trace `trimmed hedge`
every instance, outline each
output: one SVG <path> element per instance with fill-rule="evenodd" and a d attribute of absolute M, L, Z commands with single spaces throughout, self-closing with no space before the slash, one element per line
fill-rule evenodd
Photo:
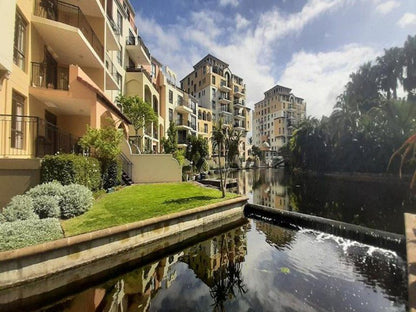
<path fill-rule="evenodd" d="M 100 164 L 98 160 L 94 158 L 71 154 L 59 154 L 61 155 L 45 156 L 41 165 L 41 183 L 50 182 L 55 180 L 64 185 L 72 184 L 74 183 L 83 185 L 93 191 L 101 188 L 101 173 Z"/>
<path fill-rule="evenodd" d="M 107 166 L 103 169 L 103 187 L 104 189 L 108 189 L 121 184 L 121 179 L 122 171 L 121 164 L 120 162 L 116 160 L 111 160 L 113 161 L 108 162 Z"/>
<path fill-rule="evenodd" d="M 12 199 L 7 206 L 3 209 L 2 213 L 2 217 L 0 219 L 9 222 L 20 220 L 35 219 L 40 219 L 34 211 L 34 206 L 33 201 L 31 197 L 26 195 L 15 195 Z"/>
<path fill-rule="evenodd" d="M 20 248 L 31 245 L 34 245 L 62 238 L 64 237 L 63 232 L 58 219 L 50 218 L 46 219 L 39 219 L 0 223 L 0 237 L 2 238 L 0 241 L 0 251 Z"/>

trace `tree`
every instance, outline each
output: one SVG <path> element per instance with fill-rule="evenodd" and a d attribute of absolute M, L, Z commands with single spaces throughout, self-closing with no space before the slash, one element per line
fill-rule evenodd
<path fill-rule="evenodd" d="M 208 139 L 203 137 L 199 135 L 200 136 L 188 136 L 188 146 L 186 150 L 186 159 L 192 162 L 193 168 L 200 172 L 204 164 L 209 153 Z"/>
<path fill-rule="evenodd" d="M 220 174 L 220 188 L 222 193 L 222 197 L 226 197 L 226 172 L 224 172 L 221 163 L 221 156 L 224 156 L 225 160 L 227 152 L 225 148 L 226 138 L 227 127 L 224 126 L 222 118 L 217 123 L 213 125 L 213 130 L 211 139 L 213 143 L 213 149 L 217 151 L 218 162 Z M 225 168 L 225 163 L 224 166 Z"/>
<path fill-rule="evenodd" d="M 125 96 L 119 95 L 116 100 L 118 105 L 120 105 L 123 113 L 126 115 L 132 124 L 135 131 L 136 141 L 137 146 L 141 146 L 139 138 L 139 131 L 147 127 L 153 123 L 157 123 L 157 116 L 150 104 L 144 101 L 140 97 L 136 96 Z"/>
<path fill-rule="evenodd" d="M 161 140 L 162 145 L 165 153 L 172 154 L 176 152 L 178 149 L 178 139 L 177 128 L 174 122 L 172 121 L 171 120 L 167 133 L 167 138 L 163 137 Z"/>
<path fill-rule="evenodd" d="M 109 188 L 118 184 L 121 173 L 117 160 L 117 159 L 121 152 L 120 146 L 123 135 L 124 134 L 116 129 L 114 123 L 113 124 L 101 129 L 94 129 L 87 126 L 87 130 L 83 137 L 80 140 L 79 145 L 85 150 L 89 150 L 92 156 L 96 157 L 101 162 L 101 168 L 103 184 L 103 188 Z"/>

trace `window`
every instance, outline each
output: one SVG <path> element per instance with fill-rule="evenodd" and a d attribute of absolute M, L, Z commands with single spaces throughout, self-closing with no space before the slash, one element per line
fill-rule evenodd
<path fill-rule="evenodd" d="M 122 61 L 122 53 L 123 55 L 122 51 L 122 47 L 120 51 L 119 49 L 117 52 L 117 60 L 120 66 L 123 66 Z"/>
<path fill-rule="evenodd" d="M 123 34 L 123 19 L 121 14 L 118 10 L 117 12 L 117 25 L 119 32 L 122 37 Z"/>
<path fill-rule="evenodd" d="M 189 86 L 190 83 L 190 77 L 188 75 L 187 82 Z"/>
<path fill-rule="evenodd" d="M 212 84 L 215 84 L 216 82 L 215 76 L 212 76 Z"/>
<path fill-rule="evenodd" d="M 212 98 L 215 98 L 216 96 L 216 89 L 214 88 L 212 88 Z"/>
<path fill-rule="evenodd" d="M 208 133 L 208 124 L 205 123 L 204 126 L 204 133 Z"/>
<path fill-rule="evenodd" d="M 170 122 L 173 121 L 173 109 L 169 108 L 169 120 Z"/>
<path fill-rule="evenodd" d="M 153 63 L 152 62 L 151 74 L 154 79 L 156 76 L 156 65 Z"/>
<path fill-rule="evenodd" d="M 117 83 L 119 87 L 120 90 L 121 88 L 122 82 L 122 78 L 121 73 L 120 75 L 117 71 L 116 75 L 117 79 Z"/>
<path fill-rule="evenodd" d="M 13 58 L 14 62 L 17 66 L 23 70 L 25 70 L 25 56 L 26 34 L 26 28 L 27 24 L 22 17 L 18 11 L 16 14 L 15 28 L 14 37 L 14 51 Z"/>
<path fill-rule="evenodd" d="M 203 69 L 203 73 L 205 76 L 206 72 L 206 67 L 204 65 Z"/>
<path fill-rule="evenodd" d="M 19 94 L 13 91 L 12 98 L 12 113 L 11 136 L 11 148 L 21 149 L 23 148 L 24 136 L 24 127 L 23 123 L 24 107 L 25 98 Z"/>
<path fill-rule="evenodd" d="M 171 90 L 169 90 L 169 103 L 173 104 L 173 91 Z"/>
<path fill-rule="evenodd" d="M 195 78 L 197 78 L 197 71 L 195 71 Z"/>

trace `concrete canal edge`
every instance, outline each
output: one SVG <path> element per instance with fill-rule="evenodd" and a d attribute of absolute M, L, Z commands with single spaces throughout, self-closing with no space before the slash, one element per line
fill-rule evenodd
<path fill-rule="evenodd" d="M 405 213 L 405 220 L 406 238 L 407 260 L 408 280 L 409 312 L 416 312 L 416 215 L 414 214 Z"/>
<path fill-rule="evenodd" d="M 189 238 L 234 222 L 244 219 L 243 209 L 248 200 L 246 196 L 232 199 L 205 206 L 129 224 L 114 227 L 19 249 L 10 251 L 0 252 L 0 308 L 12 301 L 34 296 L 64 286 L 82 278 L 86 278 L 90 275 L 97 274 L 128 261 L 133 257 L 143 257 L 150 254 L 159 252 L 165 248 Z M 44 281 L 44 287 L 25 287 L 33 281 Z M 9 292 L 13 288 L 20 288 L 17 292 Z"/>
<path fill-rule="evenodd" d="M 361 226 L 310 215 L 285 210 L 273 209 L 265 206 L 250 204 L 245 205 L 244 213 L 247 217 L 261 219 L 275 224 L 294 229 L 305 228 L 311 229 L 324 232 L 354 240 L 363 243 L 387 249 L 393 250 L 404 256 L 406 253 L 405 236 L 398 234 L 372 229 Z"/>

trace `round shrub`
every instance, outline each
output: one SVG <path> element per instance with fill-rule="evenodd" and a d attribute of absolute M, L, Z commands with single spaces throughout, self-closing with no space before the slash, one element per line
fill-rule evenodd
<path fill-rule="evenodd" d="M 4 215 L 0 213 L 0 223 L 2 223 L 6 222 L 6 218 L 3 216 Z"/>
<path fill-rule="evenodd" d="M 34 211 L 41 219 L 48 218 L 59 218 L 61 213 L 59 202 L 60 198 L 57 196 L 42 195 L 32 198 L 33 202 Z"/>
<path fill-rule="evenodd" d="M 5 220 L 9 222 L 20 220 L 35 219 L 39 219 L 34 210 L 33 202 L 31 197 L 24 195 L 15 195 L 11 200 L 9 204 L 4 208 L 2 213 Z"/>
<path fill-rule="evenodd" d="M 51 182 L 38 185 L 31 189 L 25 194 L 28 195 L 33 199 L 40 196 L 53 196 L 57 197 L 58 201 L 60 201 L 62 196 L 63 188 L 63 187 L 59 182 L 53 181 L 55 182 Z"/>
<path fill-rule="evenodd" d="M 61 218 L 66 219 L 71 218 L 82 214 L 90 209 L 93 203 L 93 195 L 91 191 L 86 187 L 81 185 L 75 184 L 71 184 L 63 187 L 61 206 Z"/>

